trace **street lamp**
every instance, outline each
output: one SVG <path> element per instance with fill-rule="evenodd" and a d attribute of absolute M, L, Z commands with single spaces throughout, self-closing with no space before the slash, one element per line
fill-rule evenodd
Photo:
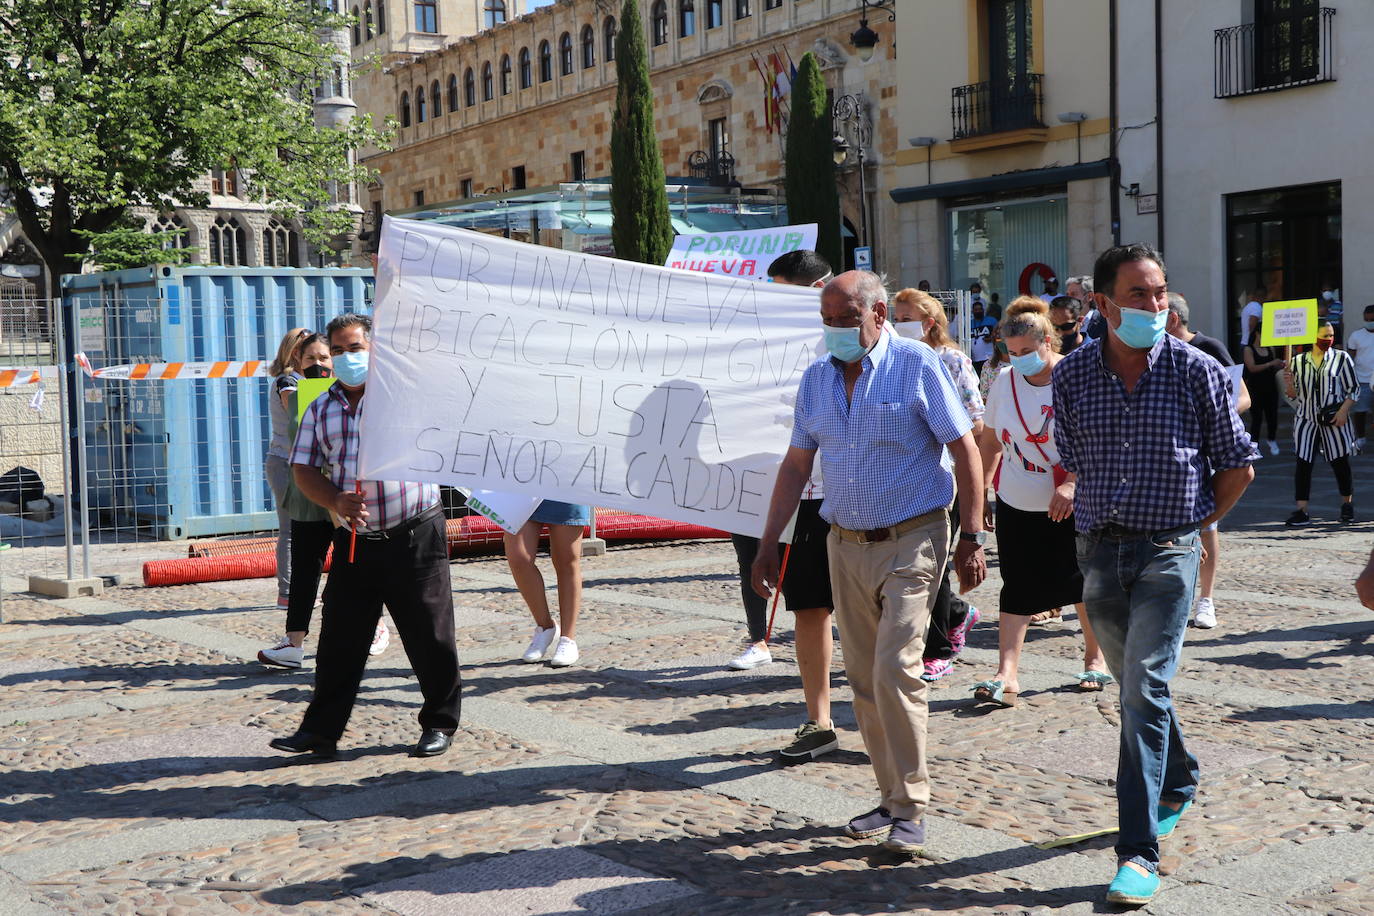
<path fill-rule="evenodd" d="M 868 8 L 872 7 L 886 13 L 890 22 L 896 22 L 895 0 L 861 0 L 861 18 L 859 28 L 850 35 L 850 42 L 861 61 L 865 63 L 873 58 L 876 46 L 880 40 L 880 36 L 868 26 Z"/>
<path fill-rule="evenodd" d="M 1066 124 L 1071 123 L 1076 126 L 1077 140 L 1077 160 L 1081 165 L 1082 159 L 1082 125 L 1089 115 L 1083 112 L 1065 112 L 1057 115 L 1057 119 L 1062 123 Z"/>
<path fill-rule="evenodd" d="M 872 125 L 869 117 L 867 100 L 857 94 L 846 94 L 837 98 L 832 109 L 832 119 L 838 130 L 832 141 L 834 160 L 838 168 L 843 164 L 852 148 L 857 153 L 858 166 L 861 227 L 860 225 L 861 243 L 866 248 L 869 244 L 869 223 L 866 192 L 866 152 L 872 141 Z"/>

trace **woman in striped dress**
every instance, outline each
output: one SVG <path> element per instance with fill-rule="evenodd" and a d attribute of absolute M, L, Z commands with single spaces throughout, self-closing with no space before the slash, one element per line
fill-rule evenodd
<path fill-rule="evenodd" d="M 1285 521 L 1288 526 L 1301 526 L 1311 522 L 1307 512 L 1313 465 L 1319 448 L 1331 465 L 1343 500 L 1340 512 L 1341 524 L 1354 522 L 1353 501 L 1353 484 L 1350 456 L 1354 451 L 1354 434 L 1348 420 L 1358 389 L 1353 359 L 1345 351 L 1333 348 L 1335 336 L 1331 323 L 1324 323 L 1319 327 L 1314 349 L 1293 359 L 1289 368 L 1284 370 L 1285 393 L 1295 409 L 1294 432 L 1296 460 L 1295 481 L 1296 511 Z M 1334 415 L 1323 422 L 1322 411 L 1335 408 Z"/>

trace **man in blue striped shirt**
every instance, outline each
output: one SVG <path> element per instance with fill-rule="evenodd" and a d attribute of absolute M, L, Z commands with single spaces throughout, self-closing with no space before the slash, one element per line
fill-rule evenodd
<path fill-rule="evenodd" d="M 1158 887 L 1159 838 L 1169 836 L 1196 793 L 1198 763 L 1185 747 L 1169 690 L 1188 623 L 1202 549 L 1198 530 L 1217 521 L 1234 505 L 1253 478 L 1252 462 L 1260 457 L 1232 405 L 1231 381 L 1217 360 L 1165 332 L 1169 313 L 1164 263 L 1156 249 L 1140 244 L 1111 248 L 1098 257 L 1094 270 L 1094 297 L 1109 329 L 1102 338 L 1084 344 L 1056 365 L 1052 382 L 1057 441 L 1063 466 L 1077 477 L 1073 511 L 1078 532 L 1078 562 L 1084 577 L 1084 604 L 1111 671 L 1121 685 L 1121 733 L 1117 786 L 1119 816 L 1118 871 L 1108 891 L 1109 902 L 1138 906 L 1150 901 Z"/>
<path fill-rule="evenodd" d="M 886 835 L 885 846 L 898 852 L 918 852 L 925 842 L 923 815 L 930 795 L 926 764 L 927 684 L 922 680 L 925 633 L 948 553 L 947 510 L 959 486 L 962 528 L 955 564 L 964 591 L 977 586 L 987 573 L 982 552 L 983 480 L 969 417 L 941 360 L 928 345 L 886 332 L 887 296 L 877 275 L 854 270 L 833 279 L 822 291 L 821 310 L 828 355 L 807 368 L 799 385 L 791 443 L 776 480 L 762 542 L 775 543 L 793 514 L 819 448 L 826 488 L 820 516 L 831 525 L 827 546 L 833 597 L 856 718 L 875 772 L 881 799 L 877 808 L 850 821 L 845 831 L 856 839 Z M 760 550 L 753 567 L 754 589 L 767 597 L 778 580 L 778 553 Z M 942 461 L 947 446 L 953 460 L 953 475 Z"/>

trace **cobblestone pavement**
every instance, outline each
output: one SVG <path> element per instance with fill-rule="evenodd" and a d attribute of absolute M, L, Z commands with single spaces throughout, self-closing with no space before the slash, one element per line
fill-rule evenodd
<path fill-rule="evenodd" d="M 774 753 L 804 717 L 787 614 L 782 612 L 773 665 L 742 674 L 723 669 L 744 636 L 732 551 L 725 541 L 621 546 L 587 563 L 580 666 L 560 671 L 516 662 L 532 627 L 500 557 L 467 558 L 452 565 L 464 680 L 464 726 L 447 756 L 411 760 L 418 696 L 399 641 L 373 662 L 338 762 L 315 762 L 269 751 L 267 739 L 294 730 L 310 691 L 311 673 L 265 669 L 252 660 L 282 629 L 270 579 L 155 589 L 125 585 L 99 598 L 47 600 L 24 594 L 18 574 L 58 566 L 55 549 L 17 549 L 7 558 L 0 670 L 0 912 L 182 914 L 285 912 L 711 914 L 928 912 L 1074 914 L 1110 911 L 1101 900 L 1114 867 L 1110 836 L 1046 849 L 1045 842 L 1114 827 L 1116 691 L 1082 695 L 1067 686 L 1081 665 L 1076 621 L 1030 630 L 1018 709 L 971 708 L 969 686 L 996 670 L 996 574 L 972 596 L 986 614 L 951 677 L 931 688 L 931 841 L 925 857 L 907 861 L 841 836 L 836 827 L 872 804 L 872 776 L 852 719 L 841 656 L 834 669 L 841 750 L 805 766 L 780 768 Z M 1331 481 L 1319 480 L 1312 529 L 1286 531 L 1291 461 L 1270 458 L 1226 531 L 1216 630 L 1191 632 L 1175 688 L 1180 715 L 1205 771 L 1199 802 L 1164 846 L 1165 886 L 1149 913 L 1374 913 L 1374 734 L 1373 615 L 1356 604 L 1350 582 L 1367 556 L 1374 524 L 1337 528 Z M 184 544 L 140 544 L 97 548 L 96 572 L 135 572 L 142 559 L 184 555 Z"/>

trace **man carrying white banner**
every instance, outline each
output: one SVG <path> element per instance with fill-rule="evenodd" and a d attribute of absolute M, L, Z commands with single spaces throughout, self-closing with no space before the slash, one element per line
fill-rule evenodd
<path fill-rule="evenodd" d="M 953 502 L 956 477 L 961 497 L 961 532 L 954 565 L 964 591 L 977 586 L 987 574 L 982 552 L 983 478 L 969 418 L 939 357 L 927 345 L 884 332 L 888 299 L 879 277 L 866 271 L 850 271 L 833 279 L 822 292 L 821 307 L 828 355 L 808 367 L 800 383 L 790 444 L 773 492 L 763 543 L 774 542 L 790 519 L 820 448 L 826 488 L 820 515 L 832 524 L 827 544 L 833 594 L 855 714 L 880 788 L 878 807 L 850 821 L 845 831 L 854 838 L 885 836 L 885 847 L 903 853 L 919 852 L 925 843 L 924 814 L 930 795 L 926 764 L 927 688 L 922 675 L 925 635 L 948 551 L 947 507 Z M 778 557 L 773 551 L 760 550 L 754 564 L 754 585 L 761 595 L 769 595 L 778 578 Z M 942 463 L 945 446 L 953 457 L 954 475 Z"/>
<path fill-rule="evenodd" d="M 376 305 L 377 322 L 368 411 L 362 420 L 361 473 L 366 480 L 421 480 L 572 503 L 605 506 L 757 536 L 761 531 L 798 380 L 813 358 L 817 330 L 814 293 L 785 286 L 620 261 L 526 244 L 432 223 L 386 219 L 383 226 Z"/>

